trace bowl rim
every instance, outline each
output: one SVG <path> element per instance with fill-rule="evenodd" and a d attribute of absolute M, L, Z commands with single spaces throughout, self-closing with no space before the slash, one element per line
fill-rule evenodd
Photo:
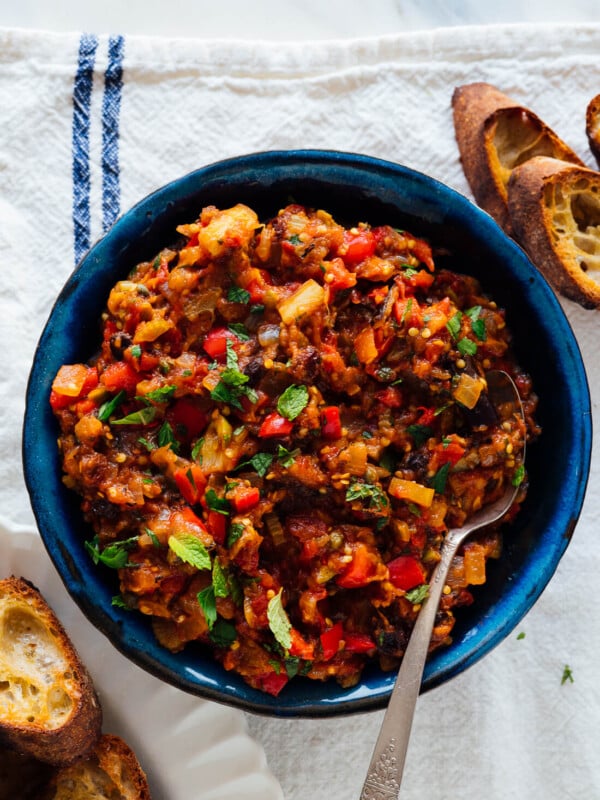
<path fill-rule="evenodd" d="M 265 170 L 299 180 L 307 179 L 313 169 L 322 169 L 340 176 L 351 174 L 367 182 L 403 185 L 396 201 L 439 204 L 452 210 L 452 218 L 461 221 L 476 238 L 486 237 L 488 248 L 505 252 L 522 273 L 522 278 L 544 303 L 549 324 L 558 327 L 574 381 L 565 387 L 571 399 L 577 401 L 577 415 L 572 416 L 577 428 L 573 433 L 573 459 L 568 468 L 574 478 L 567 502 L 552 526 L 563 535 L 551 537 L 552 546 L 542 561 L 527 563 L 513 582 L 513 592 L 501 598 L 492 611 L 470 635 L 458 660 L 453 649 L 438 649 L 426 666 L 421 691 L 428 691 L 470 667 L 508 636 L 544 590 L 566 549 L 581 512 L 590 471 L 592 432 L 591 402 L 586 373 L 577 341 L 556 295 L 520 247 L 501 230 L 492 218 L 457 190 L 420 171 L 373 156 L 335 150 L 295 149 L 261 151 L 213 162 L 173 180 L 142 198 L 116 220 L 109 230 L 89 249 L 71 274 L 56 299 L 39 338 L 27 384 L 22 449 L 25 483 L 44 545 L 67 590 L 88 619 L 129 659 L 155 676 L 190 693 L 259 714 L 320 717 L 384 708 L 393 687 L 395 673 L 377 673 L 373 679 L 365 678 L 353 689 L 337 691 L 333 697 L 320 696 L 319 692 L 308 690 L 274 698 L 239 682 L 224 670 L 217 680 L 214 670 L 182 668 L 180 661 L 165 650 L 139 651 L 149 644 L 141 638 L 139 626 L 132 625 L 125 612 L 107 606 L 105 596 L 89 597 L 87 580 L 79 568 L 77 554 L 69 553 L 61 534 L 65 522 L 53 512 L 62 507 L 57 488 L 50 496 L 49 505 L 40 501 L 43 484 L 41 473 L 45 442 L 43 432 L 50 372 L 45 349 L 53 345 L 53 331 L 66 307 L 71 308 L 81 290 L 87 269 L 95 278 L 113 244 L 127 242 L 133 230 L 142 236 L 156 221 L 155 208 L 163 210 L 175 199 L 200 194 L 211 181 L 227 181 L 244 174 L 257 180 Z M 499 629 L 491 623 L 499 616 L 504 620 Z M 516 605 L 509 600 L 517 592 L 521 600 Z"/>

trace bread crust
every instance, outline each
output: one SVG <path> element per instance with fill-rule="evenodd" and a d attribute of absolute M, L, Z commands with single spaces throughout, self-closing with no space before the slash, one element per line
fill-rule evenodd
<path fill-rule="evenodd" d="M 73 764 L 59 769 L 52 778 L 44 800 L 104 800 L 119 797 L 119 800 L 152 800 L 146 776 L 134 753 L 124 740 L 114 734 L 104 734 L 88 756 Z"/>
<path fill-rule="evenodd" d="M 487 82 L 477 82 L 457 87 L 453 94 L 452 103 L 455 133 L 464 173 L 478 205 L 490 214 L 508 234 L 512 234 L 512 225 L 508 209 L 508 180 L 513 169 L 535 155 L 547 155 L 561 160 L 583 165 L 576 153 L 544 122 L 532 111 Z"/>
<path fill-rule="evenodd" d="M 557 291 L 586 308 L 600 308 L 600 283 L 589 276 L 590 270 L 596 269 L 600 278 L 600 173 L 587 168 L 546 157 L 536 157 L 514 169 L 510 179 L 508 189 L 508 205 L 515 237 L 527 252 L 533 262 Z"/>
<path fill-rule="evenodd" d="M 43 762 L 55 765 L 67 764 L 85 755 L 99 739 L 101 733 L 102 711 L 92 680 L 62 625 L 39 591 L 25 579 L 13 576 L 0 581 L 0 681 L 5 689 L 0 696 L 0 744 L 32 756 Z"/>
<path fill-rule="evenodd" d="M 600 93 L 591 99 L 586 109 L 586 132 L 591 152 L 594 156 L 599 166 L 600 164 Z"/>

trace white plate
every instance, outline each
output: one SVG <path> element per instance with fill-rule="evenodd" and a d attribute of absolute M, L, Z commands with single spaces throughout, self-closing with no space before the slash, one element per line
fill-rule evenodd
<path fill-rule="evenodd" d="M 247 733 L 246 722 L 242 712 L 192 696 L 160 681 L 127 660 L 88 621 L 67 593 L 36 531 L 0 522 L 0 577 L 16 576 L 25 578 L 35 584 L 62 622 L 93 678 L 104 712 L 103 731 L 121 735 L 134 750 L 147 774 L 154 800 L 283 800 L 283 791 L 267 767 L 264 751 Z"/>

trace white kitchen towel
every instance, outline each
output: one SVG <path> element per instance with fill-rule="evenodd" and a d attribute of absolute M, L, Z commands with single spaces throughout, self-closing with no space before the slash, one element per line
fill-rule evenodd
<path fill-rule="evenodd" d="M 592 166 L 596 166 L 588 149 L 584 128 L 586 104 L 600 89 L 600 24 L 454 28 L 344 42 L 284 43 L 158 39 L 0 30 L 0 343 L 0 516 L 8 527 L 33 522 L 19 460 L 26 380 L 36 343 L 54 299 L 79 258 L 120 213 L 156 187 L 195 168 L 231 155 L 270 149 L 321 148 L 361 152 L 395 161 L 425 172 L 470 196 L 458 159 L 449 104 L 454 86 L 477 80 L 489 81 L 536 111 Z M 597 447 L 584 509 L 572 542 L 551 583 L 517 632 L 465 674 L 420 698 L 402 795 L 408 798 L 499 800 L 600 798 L 600 692 L 597 676 L 600 653 L 600 615 L 594 593 L 600 562 L 597 540 L 600 490 Z M 358 797 L 382 714 L 378 712 L 347 718 L 320 720 L 289 720 L 248 717 L 251 732 L 262 746 L 288 800 L 351 800 Z M 600 388 L 596 314 L 563 301 L 584 355 L 596 415 Z"/>

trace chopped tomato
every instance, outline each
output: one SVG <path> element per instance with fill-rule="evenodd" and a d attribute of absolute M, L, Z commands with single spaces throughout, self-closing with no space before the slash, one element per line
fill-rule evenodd
<path fill-rule="evenodd" d="M 422 315 L 420 305 L 414 297 L 409 296 L 396 300 L 394 306 L 394 315 L 398 324 L 410 327 L 421 327 L 422 323 Z"/>
<path fill-rule="evenodd" d="M 331 293 L 332 293 L 355 286 L 357 282 L 357 278 L 355 274 L 349 271 L 341 258 L 335 258 L 325 264 L 325 274 L 324 279 Z"/>
<path fill-rule="evenodd" d="M 129 363 L 122 361 L 119 361 L 108 364 L 102 373 L 100 380 L 103 385 L 111 392 L 125 391 L 128 394 L 133 394 L 140 379 L 139 375 Z"/>
<path fill-rule="evenodd" d="M 261 425 L 258 434 L 261 437 L 267 438 L 274 437 L 283 437 L 289 435 L 293 429 L 293 423 L 275 411 L 266 416 Z"/>
<path fill-rule="evenodd" d="M 206 483 L 206 478 L 199 466 L 194 464 L 189 467 L 182 467 L 176 470 L 174 474 L 174 479 L 181 494 L 186 501 L 191 505 L 197 504 L 203 496 Z"/>
<path fill-rule="evenodd" d="M 348 231 L 344 232 L 343 242 L 338 251 L 339 255 L 347 265 L 355 265 L 360 263 L 370 256 L 374 254 L 376 247 L 376 238 L 372 231 L 368 230 L 359 230 L 355 233 Z"/>
<path fill-rule="evenodd" d="M 320 636 L 320 641 L 323 654 L 323 660 L 329 660 L 338 652 L 340 643 L 343 636 L 343 627 L 341 622 L 338 622 L 324 632 Z"/>
<path fill-rule="evenodd" d="M 227 530 L 227 519 L 225 515 L 213 510 L 209 510 L 207 516 L 208 527 L 211 534 L 216 543 L 221 545 L 225 542 Z"/>
<path fill-rule="evenodd" d="M 232 331 L 225 327 L 217 327 L 210 330 L 206 336 L 203 343 L 203 348 L 211 358 L 218 360 L 225 360 L 227 349 L 227 340 L 234 342 L 239 342 L 238 338 Z"/>
<path fill-rule="evenodd" d="M 346 633 L 343 638 L 344 638 L 345 645 L 344 649 L 349 652 L 356 653 L 366 653 L 370 652 L 376 648 L 376 644 L 368 635 L 360 633 Z"/>
<path fill-rule="evenodd" d="M 418 424 L 424 426 L 428 427 L 432 425 L 435 419 L 436 413 L 436 408 L 428 408 L 424 406 L 419 406 L 416 410 L 420 412 L 420 416 L 418 420 Z"/>
<path fill-rule="evenodd" d="M 50 398 L 51 407 L 55 410 L 67 407 L 76 400 L 84 397 L 98 385 L 99 380 L 97 371 L 95 367 L 87 367 L 81 364 L 65 365 L 60 368 L 53 382 Z"/>
<path fill-rule="evenodd" d="M 393 585 L 402 590 L 407 591 L 425 582 L 425 574 L 423 569 L 417 559 L 409 555 L 398 557 L 387 564 L 390 580 Z"/>
<path fill-rule="evenodd" d="M 341 437 L 342 433 L 342 427 L 340 417 L 340 409 L 336 406 L 328 406 L 321 410 L 321 431 L 324 438 L 333 440 Z"/>
<path fill-rule="evenodd" d="M 289 679 L 284 669 L 282 669 L 279 673 L 273 672 L 263 676 L 259 679 L 260 687 L 265 692 L 276 697 L 287 683 Z"/>
<path fill-rule="evenodd" d="M 181 398 L 176 401 L 168 413 L 168 419 L 175 429 L 176 434 L 188 439 L 195 439 L 206 427 L 208 423 L 208 417 L 191 398 Z"/>
<path fill-rule="evenodd" d="M 181 514 L 186 521 L 192 523 L 200 528 L 205 531 L 206 527 L 200 518 L 194 513 L 192 509 L 187 506 L 182 509 Z"/>
<path fill-rule="evenodd" d="M 466 448 L 458 442 L 454 441 L 448 441 L 436 446 L 435 450 L 437 457 L 437 462 L 440 466 L 446 463 L 450 463 L 452 467 L 463 457 Z"/>
<path fill-rule="evenodd" d="M 342 574 L 337 577 L 337 581 L 338 585 L 344 588 L 358 588 L 367 585 L 373 578 L 376 572 L 376 565 L 371 554 L 365 545 L 360 542 L 354 545 L 352 556 L 352 560 Z"/>
<path fill-rule="evenodd" d="M 236 511 L 239 513 L 244 513 L 255 507 L 258 503 L 260 499 L 260 492 L 258 488 L 253 486 L 246 487 L 244 486 L 238 486 L 234 491 L 232 501 Z"/>

